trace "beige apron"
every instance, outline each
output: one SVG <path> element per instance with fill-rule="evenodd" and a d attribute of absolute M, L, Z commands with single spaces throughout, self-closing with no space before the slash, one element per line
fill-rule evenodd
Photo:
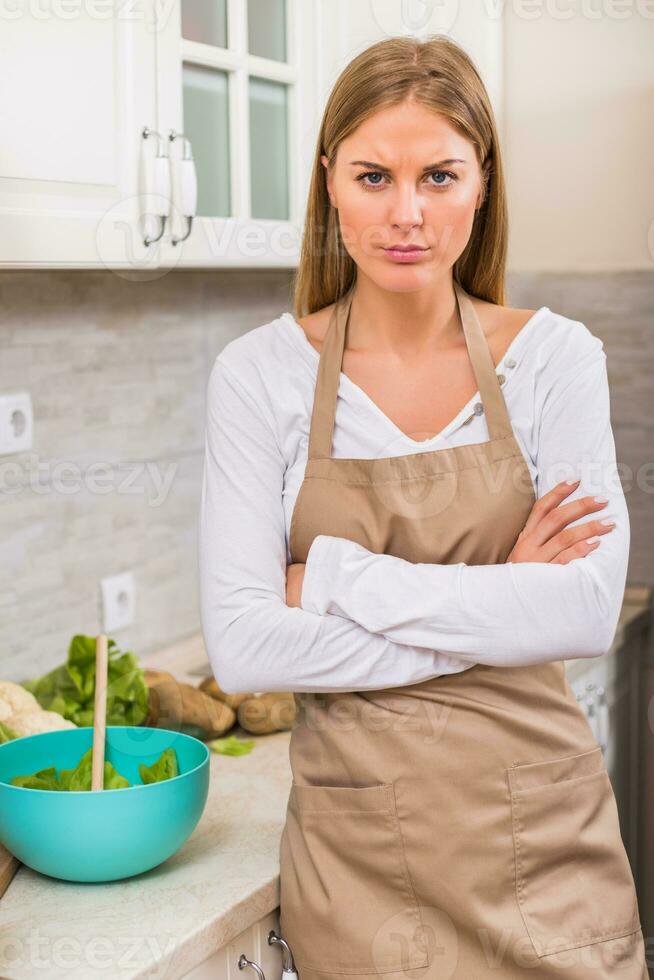
<path fill-rule="evenodd" d="M 647 979 L 635 884 L 620 834 L 616 803 L 600 748 L 566 678 L 563 660 L 510 668 L 480 665 L 408 686 L 347 693 L 295 693 L 298 715 L 289 741 L 293 779 L 280 846 L 280 928 L 294 955 L 301 980 L 327 980 L 339 976 L 476 980 Z M 312 541 L 318 533 L 348 538 L 371 550 L 415 562 L 484 564 L 505 562 L 536 500 L 530 474 L 513 432 L 488 345 L 469 296 L 454 282 L 458 308 L 489 431 L 488 442 L 378 459 L 332 458 L 332 432 L 353 287 L 336 305 L 319 361 L 305 475 L 293 513 L 289 542 L 292 562 L 305 562 Z"/>

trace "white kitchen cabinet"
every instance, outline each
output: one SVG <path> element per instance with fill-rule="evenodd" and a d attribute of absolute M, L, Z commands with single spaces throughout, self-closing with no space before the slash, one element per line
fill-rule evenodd
<path fill-rule="evenodd" d="M 299 260 L 307 194 L 323 107 L 336 76 L 358 51 L 387 35 L 447 30 L 454 26 L 436 10 L 415 15 L 394 0 L 355 5 L 344 0 L 53 0 L 38 2 L 4 4 L 0 34 L 0 117 L 3 135 L 0 157 L 0 267 L 101 268 L 153 271 L 175 267 L 294 268 Z M 494 93 L 502 74 L 497 69 L 498 33 L 466 15 L 457 18 L 456 31 L 478 57 Z"/>
<path fill-rule="evenodd" d="M 646 635 L 647 618 L 643 613 L 641 605 L 630 598 L 638 592 L 627 587 L 619 624 L 611 650 L 602 657 L 566 661 L 566 672 L 572 689 L 587 716 L 592 732 L 602 749 L 604 760 L 616 798 L 623 840 L 636 880 L 639 874 L 640 741 L 641 713 L 639 705 L 639 677 L 641 666 L 643 639 Z"/>
<path fill-rule="evenodd" d="M 217 951 L 199 965 L 183 975 L 183 980 L 233 980 L 237 977 L 242 978 L 256 978 L 256 972 L 251 968 L 239 969 L 238 963 L 240 956 L 244 953 L 248 959 L 255 962 L 262 970 L 267 980 L 280 980 L 282 973 L 282 954 L 279 945 L 268 946 L 267 938 L 271 928 L 280 936 L 278 908 L 239 935 L 226 946 Z"/>
<path fill-rule="evenodd" d="M 65 1 L 57 3 L 5 3 L 0 27 L 0 117 L 2 124 L 0 158 L 0 267 L 103 267 L 148 265 L 151 258 L 140 233 L 139 167 L 143 126 L 156 126 L 155 40 L 148 2 L 125 3 L 120 0 Z"/>
<path fill-rule="evenodd" d="M 148 270 L 179 265 L 197 267 L 295 267 L 299 256 L 305 203 L 322 104 L 344 51 L 345 2 L 338 0 L 59 0 L 52 3 L 11 5 L 3 12 L 0 36 L 0 100 L 3 136 L 0 152 L 0 267 L 74 267 Z M 181 172 L 187 172 L 190 201 L 183 201 Z"/>
<path fill-rule="evenodd" d="M 638 713 L 633 710 L 633 698 L 637 697 L 638 687 L 633 678 L 633 666 L 624 649 L 596 658 L 586 660 L 571 686 L 587 717 L 592 731 L 601 748 L 618 806 L 622 836 L 635 873 L 636 863 L 636 828 L 634 821 L 637 815 L 637 773 L 633 774 L 633 767 L 638 761 L 637 732 Z"/>

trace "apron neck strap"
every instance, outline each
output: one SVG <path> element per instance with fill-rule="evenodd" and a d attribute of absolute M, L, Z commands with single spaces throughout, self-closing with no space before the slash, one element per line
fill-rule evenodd
<path fill-rule="evenodd" d="M 489 345 L 470 297 L 455 279 L 453 283 L 469 356 L 473 369 L 485 415 L 490 439 L 494 440 L 514 436 L 505 400 L 492 358 Z"/>
<path fill-rule="evenodd" d="M 331 458 L 335 414 L 346 335 L 354 289 L 354 284 L 335 304 L 322 346 L 318 367 L 310 429 L 308 451 L 308 459 Z M 507 408 L 486 338 L 469 296 L 455 279 L 453 285 L 467 348 L 486 417 L 490 439 L 499 439 L 513 434 Z"/>

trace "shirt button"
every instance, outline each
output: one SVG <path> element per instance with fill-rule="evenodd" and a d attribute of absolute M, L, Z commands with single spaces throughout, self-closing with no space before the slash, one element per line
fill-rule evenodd
<path fill-rule="evenodd" d="M 505 366 L 508 368 L 512 368 L 516 366 L 516 362 L 513 358 L 509 358 L 509 359 L 505 361 Z"/>
<path fill-rule="evenodd" d="M 483 403 L 479 402 L 474 405 L 474 412 L 477 416 L 478 415 L 482 414 L 484 410 L 483 407 Z"/>
<path fill-rule="evenodd" d="M 498 375 L 498 380 L 501 386 L 505 381 L 506 379 L 505 376 L 506 375 L 501 374 Z"/>

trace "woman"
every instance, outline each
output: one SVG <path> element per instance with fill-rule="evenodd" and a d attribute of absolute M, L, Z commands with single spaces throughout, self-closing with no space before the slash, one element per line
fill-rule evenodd
<path fill-rule="evenodd" d="M 287 313 L 225 345 L 210 378 L 200 535 L 202 626 L 217 682 L 228 691 L 294 690 L 298 713 L 289 744 L 293 781 L 280 848 L 280 924 L 303 980 L 326 980 L 340 975 L 451 978 L 462 980 L 613 977 L 645 980 L 644 947 L 632 874 L 620 835 L 616 805 L 599 746 L 566 678 L 564 659 L 603 655 L 611 646 L 623 596 L 629 547 L 629 519 L 615 464 L 604 350 L 585 325 L 543 307 L 534 312 L 503 305 L 507 223 L 500 151 L 488 93 L 468 56 L 447 37 L 387 39 L 363 51 L 341 72 L 325 108 L 310 191 L 295 305 L 303 319 Z"/>

